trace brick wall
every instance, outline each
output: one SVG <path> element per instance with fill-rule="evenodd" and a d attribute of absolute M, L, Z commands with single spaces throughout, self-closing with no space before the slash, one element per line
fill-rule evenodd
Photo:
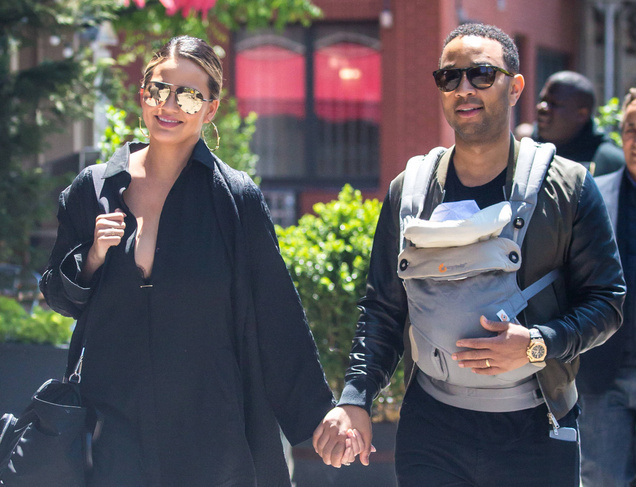
<path fill-rule="evenodd" d="M 381 158 L 380 180 L 377 189 L 364 191 L 366 196 L 383 198 L 391 181 L 404 167 L 410 156 L 426 152 L 437 145 L 450 146 L 453 142 L 453 133 L 443 117 L 438 94 L 430 74 L 437 66 L 443 40 L 450 31 L 458 25 L 460 9 L 466 19 L 497 25 L 513 37 L 520 39 L 522 71 L 526 79 L 526 88 L 517 108 L 520 121 L 532 121 L 534 117 L 536 52 L 541 47 L 567 52 L 575 68 L 578 58 L 581 0 L 417 0 L 390 0 L 389 4 L 393 15 L 393 27 L 381 29 L 383 91 L 382 95 Z M 380 0 L 314 0 L 323 10 L 326 20 L 365 20 L 377 18 L 385 3 Z M 308 190 L 299 195 L 301 212 L 310 211 L 314 202 L 329 199 L 337 194 L 336 187 L 332 191 L 323 189 L 314 191 Z"/>

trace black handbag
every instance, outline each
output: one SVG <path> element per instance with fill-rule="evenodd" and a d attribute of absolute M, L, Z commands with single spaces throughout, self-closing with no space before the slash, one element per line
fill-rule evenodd
<path fill-rule="evenodd" d="M 98 436 L 102 421 L 95 409 L 83 404 L 78 385 L 81 379 L 82 352 L 75 373 L 70 376 L 69 380 L 63 382 L 53 379 L 47 381 L 35 392 L 30 403 L 18 418 L 11 414 L 5 414 L 0 421 L 0 486 L 11 487 L 84 487 L 86 483 L 86 472 L 92 468 L 92 443 Z"/>

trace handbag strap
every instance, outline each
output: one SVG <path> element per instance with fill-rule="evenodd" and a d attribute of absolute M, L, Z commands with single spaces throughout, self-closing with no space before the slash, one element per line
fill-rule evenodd
<path fill-rule="evenodd" d="M 81 375 L 88 334 L 88 328 L 90 324 L 90 304 L 88 304 L 89 308 L 87 312 L 87 316 L 83 323 L 81 331 L 81 348 L 80 355 L 74 369 L 73 373 L 70 374 L 67 380 L 74 383 L 79 384 L 81 381 Z M 94 195 L 99 205 L 105 180 L 103 173 L 95 170 L 95 167 L 91 167 L 91 171 Z M 101 275 L 100 275 L 97 283 L 95 292 L 97 292 L 101 283 Z M 106 265 L 109 253 L 106 254 L 106 259 L 102 266 Z M 99 270 L 95 272 L 100 272 Z"/>
<path fill-rule="evenodd" d="M 80 356 L 76 365 L 73 373 L 68 377 L 68 381 L 78 384 L 81 382 L 81 373 L 83 364 L 83 360 L 85 351 L 86 343 L 85 338 L 81 350 Z M 85 330 L 82 331 L 85 332 Z"/>

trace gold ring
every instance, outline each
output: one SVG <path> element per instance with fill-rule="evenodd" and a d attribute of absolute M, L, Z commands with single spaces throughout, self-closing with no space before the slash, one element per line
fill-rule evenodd
<path fill-rule="evenodd" d="M 486 367 L 489 368 L 491 367 L 489 360 L 490 359 L 486 359 Z"/>

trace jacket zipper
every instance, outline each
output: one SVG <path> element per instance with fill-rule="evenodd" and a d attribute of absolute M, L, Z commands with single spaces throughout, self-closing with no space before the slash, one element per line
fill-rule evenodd
<path fill-rule="evenodd" d="M 549 424 L 552 428 L 555 435 L 558 435 L 558 430 L 560 426 L 556 418 L 552 412 L 550 406 L 548 399 L 544 392 L 541 382 L 537 375 L 537 381 L 540 390 L 544 399 L 548 411 L 547 415 Z"/>

